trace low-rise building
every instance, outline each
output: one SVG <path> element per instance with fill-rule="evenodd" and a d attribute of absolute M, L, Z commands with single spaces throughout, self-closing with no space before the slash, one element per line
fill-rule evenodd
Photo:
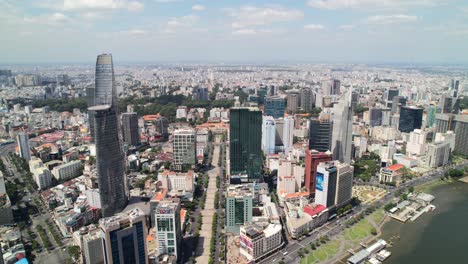
<path fill-rule="evenodd" d="M 391 183 L 398 184 L 401 182 L 402 170 L 405 166 L 401 164 L 393 164 L 393 165 L 383 168 L 381 168 L 379 176 L 379 181 L 385 183 Z"/>
<path fill-rule="evenodd" d="M 161 181 L 162 187 L 169 191 L 169 195 L 176 196 L 184 199 L 191 200 L 193 196 L 195 180 L 196 174 L 191 170 L 186 173 L 170 171 L 169 170 L 165 170 L 158 175 L 158 180 Z"/>
<path fill-rule="evenodd" d="M 250 261 L 254 261 L 278 249 L 282 244 L 282 233 L 281 235 L 282 228 L 281 224 L 271 224 L 266 221 L 264 222 L 260 222 L 248 223 L 240 227 L 240 253 L 244 256 Z"/>

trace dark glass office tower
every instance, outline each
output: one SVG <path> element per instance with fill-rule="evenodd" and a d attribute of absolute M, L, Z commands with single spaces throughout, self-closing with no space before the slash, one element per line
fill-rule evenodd
<path fill-rule="evenodd" d="M 122 128 L 123 140 L 126 144 L 134 146 L 136 146 L 140 144 L 140 137 L 138 123 L 138 118 L 137 113 L 133 112 L 129 113 L 123 113 L 122 116 Z"/>
<path fill-rule="evenodd" d="M 316 151 L 322 152 L 331 151 L 332 124 L 329 119 L 322 119 L 314 118 L 310 120 L 309 137 L 309 149 L 318 150 Z"/>
<path fill-rule="evenodd" d="M 415 129 L 420 129 L 422 125 L 423 108 L 421 108 L 413 106 L 402 106 L 400 112 L 399 127 L 399 131 L 408 133 L 413 131 Z"/>
<path fill-rule="evenodd" d="M 262 135 L 262 114 L 258 108 L 252 108 L 238 107 L 230 109 L 230 176 L 242 174 L 247 175 L 249 183 L 259 180 L 261 176 L 263 159 L 262 161 L 261 139 Z"/>
<path fill-rule="evenodd" d="M 116 96 L 112 56 L 107 54 L 98 55 L 96 67 L 94 106 L 90 107 L 88 110 L 91 114 L 90 122 L 93 122 L 93 133 L 96 146 L 96 160 L 98 185 L 101 203 L 101 209 L 103 217 L 108 217 L 123 210 L 127 204 L 128 198 L 128 192 L 124 170 L 124 156 L 122 146 L 118 113 L 118 108 Z"/>
<path fill-rule="evenodd" d="M 273 96 L 269 97 L 266 97 L 265 102 L 265 115 L 267 116 L 271 116 L 276 119 L 277 118 L 284 117 L 285 110 L 286 106 L 286 102 L 285 98 L 278 96 Z"/>

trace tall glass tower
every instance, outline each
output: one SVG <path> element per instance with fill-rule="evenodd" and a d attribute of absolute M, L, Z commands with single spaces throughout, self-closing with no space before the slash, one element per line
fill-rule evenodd
<path fill-rule="evenodd" d="M 113 68 L 112 57 L 110 54 L 98 55 L 96 66 L 94 106 L 91 106 L 88 110 L 91 116 L 90 121 L 93 129 L 92 133 L 96 146 L 96 158 L 98 185 L 101 203 L 101 209 L 103 217 L 108 217 L 123 210 L 127 204 L 128 198 L 128 192 L 126 180 L 124 173 L 124 154 L 123 154 L 118 113 L 118 109 Z"/>
<path fill-rule="evenodd" d="M 243 174 L 248 176 L 248 181 L 251 182 L 257 181 L 261 178 L 263 160 L 262 155 L 261 143 L 262 139 L 262 112 L 257 108 L 238 107 L 230 109 L 230 176 Z"/>

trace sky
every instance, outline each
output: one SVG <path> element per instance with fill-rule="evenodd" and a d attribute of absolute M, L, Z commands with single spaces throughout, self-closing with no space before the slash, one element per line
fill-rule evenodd
<path fill-rule="evenodd" d="M 355 63 L 423 63 L 468 64 L 468 0 L 275 0 L 271 1 L 217 0 L 0 0 L 0 64 L 19 63 L 94 62 L 97 54 L 112 53 L 115 61 L 142 62 L 306 62 Z"/>

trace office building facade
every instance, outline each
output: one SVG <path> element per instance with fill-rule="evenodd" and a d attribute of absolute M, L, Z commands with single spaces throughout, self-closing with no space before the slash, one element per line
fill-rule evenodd
<path fill-rule="evenodd" d="M 267 116 L 271 116 L 276 119 L 277 118 L 283 117 L 285 112 L 286 106 L 286 99 L 280 96 L 269 96 L 271 97 L 266 97 L 265 102 L 265 115 Z"/>
<path fill-rule="evenodd" d="M 144 213 L 141 209 L 136 208 L 123 213 L 119 213 L 111 217 L 103 218 L 99 220 L 99 224 L 104 242 L 103 241 L 104 263 L 109 264 L 125 264 L 129 263 L 142 264 L 148 263 L 147 247 L 146 242 L 147 232 L 146 217 Z"/>
<path fill-rule="evenodd" d="M 416 129 L 420 129 L 422 126 L 422 124 L 423 108 L 421 108 L 413 106 L 402 106 L 400 110 L 399 126 L 398 127 L 399 131 L 407 133 L 409 133 Z"/>
<path fill-rule="evenodd" d="M 253 208 L 254 192 L 252 184 L 245 184 L 243 185 L 235 185 L 228 188 L 226 198 L 226 228 L 227 232 L 239 233 L 240 227 L 246 223 L 252 221 Z"/>
<path fill-rule="evenodd" d="M 315 202 L 317 205 L 321 205 L 327 208 L 333 207 L 335 204 L 336 195 L 337 179 L 337 168 L 333 162 L 323 162 L 318 165 L 317 170 L 316 183 L 315 198 Z"/>
<path fill-rule="evenodd" d="M 351 164 L 352 152 L 352 143 L 353 123 L 352 119 L 353 115 L 350 102 L 350 95 L 346 95 L 338 104 L 333 107 L 333 111 L 334 115 L 333 120 L 332 141 L 331 150 L 333 154 L 333 159 L 342 162 Z"/>
<path fill-rule="evenodd" d="M 331 150 L 332 129 L 333 125 L 330 119 L 323 119 L 313 118 L 310 120 L 309 131 L 309 149 L 313 149 L 321 152 L 325 152 Z"/>
<path fill-rule="evenodd" d="M 258 181 L 261 177 L 263 160 L 262 159 L 262 151 L 261 147 L 262 135 L 262 114 L 258 108 L 235 107 L 230 109 L 230 131 L 229 135 L 230 139 L 229 153 L 230 157 L 230 175 L 237 175 L 242 174 L 247 175 L 249 182 Z"/>
<path fill-rule="evenodd" d="M 180 218 L 180 201 L 177 199 L 167 199 L 159 202 L 159 203 L 153 211 L 155 222 L 155 232 L 156 238 L 158 242 L 158 255 L 171 255 L 179 258 L 181 254 L 180 251 L 182 250 L 181 246 L 182 238 Z"/>
<path fill-rule="evenodd" d="M 192 129 L 186 128 L 188 129 L 179 129 L 174 131 L 173 138 L 173 148 L 174 160 L 173 165 L 175 170 L 182 170 L 183 167 L 193 168 L 197 162 L 196 155 L 196 131 Z"/>
<path fill-rule="evenodd" d="M 25 132 L 21 132 L 17 134 L 17 144 L 19 148 L 19 156 L 26 160 L 28 163 L 31 158 L 29 140 L 29 135 Z"/>
<path fill-rule="evenodd" d="M 327 149 L 327 152 L 320 152 L 314 149 L 308 150 L 308 148 L 305 152 L 306 155 L 305 160 L 305 187 L 311 195 L 315 193 L 316 187 L 317 168 L 320 163 L 332 161 L 332 154 Z"/>
<path fill-rule="evenodd" d="M 287 95 L 287 107 L 288 113 L 293 114 L 297 112 L 299 110 L 301 101 L 301 97 L 299 92 L 289 92 Z"/>
<path fill-rule="evenodd" d="M 96 145 L 96 164 L 98 184 L 101 202 L 101 210 L 103 217 L 109 217 L 124 209 L 128 201 L 128 191 L 126 179 L 124 172 L 124 157 L 121 139 L 117 99 L 112 58 L 111 54 L 104 54 L 98 56 L 96 64 L 95 89 L 95 95 L 94 100 L 95 106 L 92 106 L 87 110 L 92 113 L 90 121 L 94 123 L 92 135 Z"/>
<path fill-rule="evenodd" d="M 272 117 L 268 116 L 264 116 L 263 118 L 262 129 L 262 149 L 265 154 L 274 154 L 275 152 L 276 138 L 276 126 L 275 121 Z"/>
<path fill-rule="evenodd" d="M 138 124 L 138 118 L 137 113 L 133 112 L 128 113 L 127 111 L 127 113 L 123 113 L 121 116 L 122 120 L 122 128 L 123 142 L 127 144 L 132 146 L 136 146 L 140 144 L 140 136 Z"/>

